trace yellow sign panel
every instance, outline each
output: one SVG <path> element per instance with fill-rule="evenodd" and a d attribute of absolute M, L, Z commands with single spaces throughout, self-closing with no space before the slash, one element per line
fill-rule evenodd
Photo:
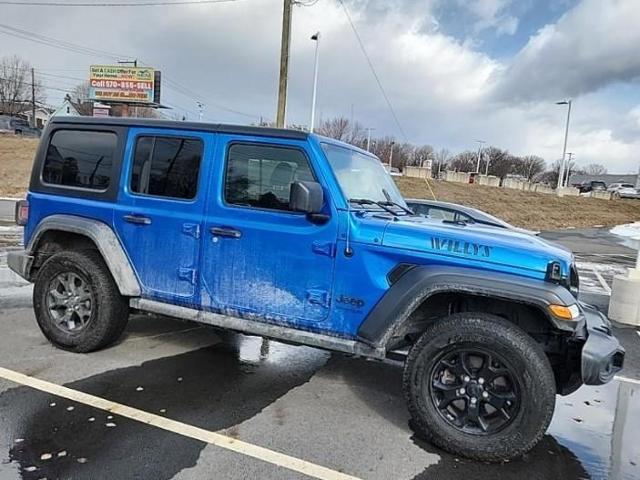
<path fill-rule="evenodd" d="M 147 103 L 153 102 L 154 96 L 154 69 L 146 67 L 136 67 L 101 65 L 94 65 L 90 67 L 89 91 L 90 100 L 103 101 Z"/>

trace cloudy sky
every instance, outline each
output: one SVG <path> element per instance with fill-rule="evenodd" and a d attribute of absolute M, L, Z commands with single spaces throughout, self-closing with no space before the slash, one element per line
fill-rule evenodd
<path fill-rule="evenodd" d="M 287 121 L 308 125 L 313 67 L 313 43 L 308 37 L 317 30 L 322 31 L 317 114 L 325 118 L 338 115 L 352 117 L 367 127 L 375 128 L 374 135 L 390 135 L 416 143 L 458 151 L 477 148 L 476 138 L 519 154 L 538 154 L 550 162 L 561 157 L 566 107 L 554 105 L 557 100 L 574 99 L 568 150 L 574 152 L 578 164 L 603 163 L 612 173 L 637 172 L 640 162 L 640 0 L 344 0 L 400 122 L 395 122 L 338 0 L 319 0 L 314 5 L 294 7 L 288 114 Z M 282 0 L 239 0 L 205 5 L 111 8 L 26 7 L 0 4 L 0 55 L 17 53 L 37 67 L 50 103 L 55 104 L 80 80 L 86 78 L 89 65 L 134 57 L 164 72 L 163 101 L 174 108 L 173 113 L 196 119 L 198 99 L 206 104 L 205 119 L 246 124 L 275 117 L 282 6 Z M 7 34 L 6 26 L 45 36 L 48 46 Z M 101 51 L 90 55 L 50 46 L 49 38 Z"/>

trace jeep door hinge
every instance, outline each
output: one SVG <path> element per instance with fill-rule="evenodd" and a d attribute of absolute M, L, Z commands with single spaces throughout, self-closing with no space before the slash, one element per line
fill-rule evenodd
<path fill-rule="evenodd" d="M 194 237 L 194 238 L 199 239 L 200 237 L 200 224 L 186 223 L 182 225 L 182 233 L 186 235 Z"/>
<path fill-rule="evenodd" d="M 318 254 L 328 256 L 332 258 L 335 257 L 336 249 L 336 244 L 332 242 L 324 242 L 314 241 L 312 245 L 312 251 Z"/>
<path fill-rule="evenodd" d="M 310 304 L 317 305 L 326 308 L 330 307 L 330 301 L 328 292 L 324 290 L 319 290 L 313 289 L 307 291 L 307 298 Z"/>
<path fill-rule="evenodd" d="M 186 281 L 193 285 L 195 285 L 196 281 L 196 275 L 197 271 L 195 269 L 191 268 L 180 267 L 178 270 L 178 276 L 180 280 Z"/>

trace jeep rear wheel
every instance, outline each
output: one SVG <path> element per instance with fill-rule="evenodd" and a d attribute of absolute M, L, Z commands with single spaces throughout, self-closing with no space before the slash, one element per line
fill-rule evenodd
<path fill-rule="evenodd" d="M 60 348 L 77 352 L 88 352 L 100 349 L 112 343 L 119 338 L 127 323 L 128 317 L 128 305 L 126 299 L 120 295 L 118 288 L 103 260 L 97 252 L 88 250 L 63 252 L 51 256 L 39 270 L 35 282 L 33 298 L 35 315 L 40 328 L 48 340 Z"/>
<path fill-rule="evenodd" d="M 516 326 L 499 317 L 482 313 L 460 313 L 436 322 L 429 326 L 410 351 L 405 366 L 403 386 L 416 433 L 444 450 L 478 460 L 495 461 L 510 459 L 526 453 L 541 439 L 551 420 L 555 404 L 555 383 L 552 369 L 544 352 L 534 339 Z"/>

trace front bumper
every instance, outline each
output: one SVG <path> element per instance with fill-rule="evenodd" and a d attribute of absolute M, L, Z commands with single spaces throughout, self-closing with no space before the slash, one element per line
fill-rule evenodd
<path fill-rule="evenodd" d="M 23 278 L 28 281 L 30 281 L 30 275 L 31 267 L 33 263 L 33 257 L 23 250 L 21 251 L 14 251 L 8 252 L 7 257 L 7 264 L 10 269 Z"/>
<path fill-rule="evenodd" d="M 623 367 L 625 351 L 616 338 L 611 334 L 611 324 L 607 317 L 594 307 L 580 302 L 581 308 L 584 314 L 586 321 L 587 338 L 582 350 L 581 366 L 583 383 L 587 385 L 599 385 L 609 382 Z"/>

